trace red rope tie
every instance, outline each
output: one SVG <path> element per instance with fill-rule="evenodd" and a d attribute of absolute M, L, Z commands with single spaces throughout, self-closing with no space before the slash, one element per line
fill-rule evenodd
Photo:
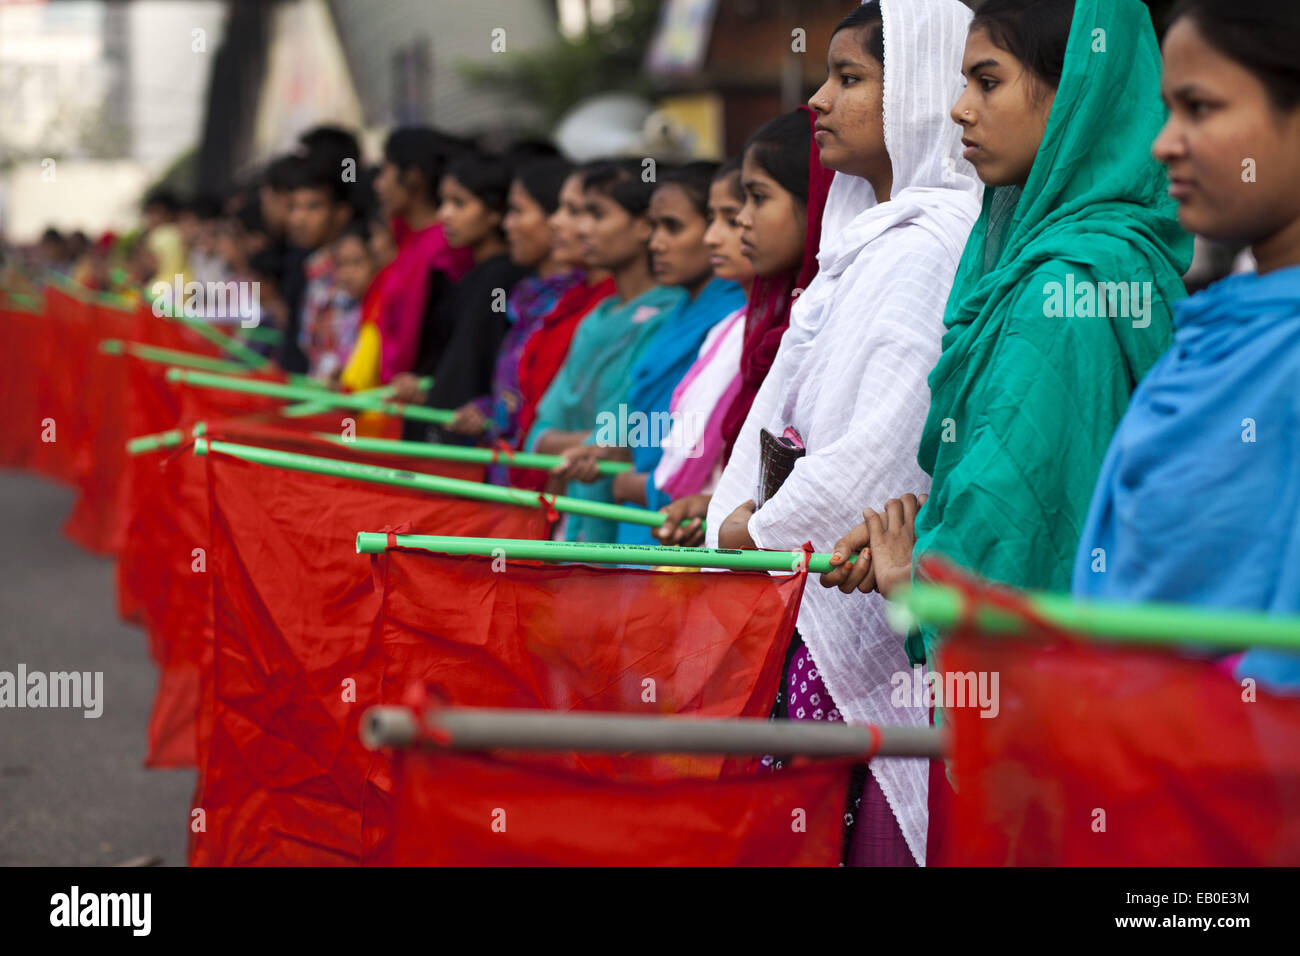
<path fill-rule="evenodd" d="M 423 681 L 410 684 L 402 696 L 402 705 L 410 710 L 414 717 L 418 728 L 416 742 L 432 743 L 440 747 L 449 747 L 452 739 L 450 734 L 445 728 L 429 725 L 427 719 L 430 712 L 440 708 L 441 702 L 429 692 L 427 685 Z"/>
<path fill-rule="evenodd" d="M 554 505 L 555 496 L 548 496 L 544 493 L 538 493 L 538 500 L 545 513 L 548 524 L 553 526 L 559 519 L 559 514 Z"/>
<path fill-rule="evenodd" d="M 814 552 L 813 547 L 810 541 L 806 541 L 801 547 L 801 552 L 797 572 L 805 574 L 808 572 L 810 557 Z"/>
<path fill-rule="evenodd" d="M 883 737 L 882 732 L 878 725 L 873 723 L 866 726 L 871 736 L 871 744 L 863 759 L 870 760 L 874 758 L 880 751 L 883 741 Z"/>
<path fill-rule="evenodd" d="M 515 452 L 504 439 L 498 437 L 494 442 L 492 448 L 493 453 L 491 461 L 493 465 L 499 465 L 503 455 L 507 464 L 513 464 L 515 456 Z"/>

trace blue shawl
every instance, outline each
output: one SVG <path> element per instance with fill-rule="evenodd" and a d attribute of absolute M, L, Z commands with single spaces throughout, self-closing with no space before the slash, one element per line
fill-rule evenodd
<path fill-rule="evenodd" d="M 744 305 L 744 291 L 737 283 L 712 278 L 693 299 L 684 297 L 678 307 L 664 318 L 631 371 L 629 388 L 618 400 L 626 403 L 628 414 L 639 412 L 650 422 L 665 420 L 670 410 L 673 391 L 690 369 L 708 332 L 719 322 Z M 653 488 L 653 473 L 662 456 L 662 441 L 667 438 L 668 427 L 648 428 L 648 437 L 657 439 L 634 442 L 632 452 L 635 471 L 647 475 L 647 505 L 656 509 L 668 503 L 667 496 Z M 647 527 L 620 523 L 617 537 L 618 543 L 657 544 Z M 617 406 L 609 410 L 617 415 Z"/>
<path fill-rule="evenodd" d="M 1080 540 L 1073 575 L 1074 594 L 1125 601 L 1162 601 L 1288 614 L 1300 613 L 1300 265 L 1261 276 L 1253 274 L 1229 277 L 1175 306 L 1175 342 L 1139 385 L 1106 455 Z M 1300 689 L 1300 654 L 1251 650 L 1238 663 L 1238 674 L 1278 688 Z"/>

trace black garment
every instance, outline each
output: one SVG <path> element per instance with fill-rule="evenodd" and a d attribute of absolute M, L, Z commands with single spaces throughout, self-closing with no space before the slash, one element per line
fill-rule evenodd
<path fill-rule="evenodd" d="M 309 360 L 297 343 L 301 326 L 301 311 L 306 288 L 305 263 L 312 251 L 288 244 L 283 259 L 283 271 L 280 283 L 280 293 L 286 307 L 287 317 L 287 326 L 284 330 L 284 337 L 277 350 L 276 359 L 281 368 L 287 372 L 305 374 L 309 369 Z"/>
<path fill-rule="evenodd" d="M 490 393 L 498 350 L 509 326 L 505 303 L 515 284 L 527 274 L 527 270 L 517 266 L 503 253 L 476 264 L 463 278 L 440 297 L 431 317 L 430 339 L 435 341 L 445 334 L 446 338 L 434 364 L 421 369 L 421 374 L 432 374 L 434 381 L 426 402 L 428 407 L 454 410 L 475 398 Z M 419 427 L 421 439 L 434 442 L 459 441 L 459 437 L 446 433 L 441 427 L 413 422 Z"/>

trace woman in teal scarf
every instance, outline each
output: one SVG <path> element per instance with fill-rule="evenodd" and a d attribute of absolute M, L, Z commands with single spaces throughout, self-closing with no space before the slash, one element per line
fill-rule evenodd
<path fill-rule="evenodd" d="M 911 577 L 913 554 L 937 553 L 990 579 L 1021 587 L 1068 590 L 1081 527 L 1104 452 L 1136 384 L 1171 342 L 1171 307 L 1184 293 L 1180 277 L 1190 263 L 1192 240 L 1182 231 L 1150 145 L 1166 118 L 1159 91 L 1160 55 L 1147 8 L 1135 0 L 988 0 L 972 22 L 963 63 L 968 88 L 952 109 L 970 160 L 986 185 L 982 211 L 963 254 L 947 307 L 942 355 L 929 378 L 931 403 L 917 458 L 934 480 L 926 502 L 892 500 L 836 545 L 841 560 L 870 543 L 870 560 L 823 577 L 823 584 L 888 590 Z M 911 661 L 933 660 L 933 634 L 907 641 Z"/>
<path fill-rule="evenodd" d="M 739 284 L 714 277 L 704 236 L 708 226 L 708 195 L 717 163 L 695 162 L 661 175 L 648 209 L 652 230 L 649 248 L 655 278 L 664 286 L 680 288 L 685 293 L 676 308 L 664 317 L 630 369 L 624 386 L 598 414 L 582 465 L 577 464 L 577 451 L 570 456 L 574 463 L 571 477 L 586 482 L 597 480 L 596 461 L 603 460 L 631 461 L 635 470 L 616 476 L 611 487 L 615 502 L 657 509 L 669 502 L 653 485 L 653 476 L 666 441 L 695 440 L 695 429 L 703 424 L 685 420 L 669 430 L 669 413 L 674 389 L 690 369 L 709 330 L 745 304 L 745 292 Z M 658 543 L 647 527 L 620 522 L 616 531 L 616 543 L 650 545 Z"/>
<path fill-rule="evenodd" d="M 1300 9 L 1293 0 L 1235 0 L 1228 8 L 1212 0 L 1186 0 L 1176 9 L 1164 42 L 1164 86 L 1172 115 L 1152 148 L 1165 167 L 1186 228 L 1220 242 L 1249 244 L 1259 272 L 1232 276 L 1182 302 L 1175 314 L 1174 344 L 1142 382 L 1110 446 L 1078 549 L 1073 581 L 1075 594 L 1121 601 L 1159 601 L 1300 615 L 1300 281 L 1300 39 Z M 1300 693 L 1300 653 L 1250 650 L 1237 663 L 1237 677 L 1255 679 L 1269 689 Z M 1242 157 L 1249 157 L 1262 174 L 1244 177 Z"/>
<path fill-rule="evenodd" d="M 584 447 L 592 435 L 598 411 L 617 404 L 617 396 L 625 394 L 630 371 L 665 316 L 678 305 L 685 291 L 656 285 L 651 275 L 647 246 L 652 228 L 646 215 L 654 185 L 642 181 L 640 163 L 630 161 L 596 164 L 584 173 L 584 212 L 577 227 L 588 267 L 609 270 L 618 290 L 584 318 L 573 339 L 566 361 L 539 404 L 536 419 L 525 445 L 528 451 L 565 455 L 572 462 L 556 470 L 556 477 L 567 482 L 567 495 L 594 501 L 611 502 L 612 479 L 588 483 L 572 480 L 573 461 L 584 461 Z M 564 533 L 570 541 L 614 542 L 618 522 L 570 514 Z"/>

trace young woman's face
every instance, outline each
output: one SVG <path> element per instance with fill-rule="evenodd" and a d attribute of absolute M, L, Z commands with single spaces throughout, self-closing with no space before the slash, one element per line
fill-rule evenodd
<path fill-rule="evenodd" d="M 1300 220 L 1300 109 L 1281 112 L 1270 101 L 1266 87 L 1248 70 L 1209 45 L 1190 18 L 1177 19 L 1165 35 L 1162 95 L 1171 111 L 1165 125 L 1152 147 L 1153 156 L 1167 167 L 1170 183 L 1169 193 L 1177 202 L 1180 223 L 1189 231 L 1217 240 L 1258 243 Z"/>
<path fill-rule="evenodd" d="M 552 251 L 556 260 L 572 267 L 587 266 L 578 230 L 579 219 L 584 215 L 584 201 L 581 176 L 573 174 L 565 179 L 560 192 L 557 209 L 550 217 Z"/>
<path fill-rule="evenodd" d="M 807 103 L 817 115 L 814 135 L 820 150 L 820 160 L 824 167 L 877 182 L 892 180 L 892 166 L 885 146 L 882 109 L 883 95 L 883 66 L 864 50 L 862 42 L 865 28 L 839 30 L 832 38 L 827 55 L 828 79 Z"/>
<path fill-rule="evenodd" d="M 400 170 L 393 162 L 384 161 L 374 182 L 374 188 L 381 207 L 386 217 L 405 216 L 412 204 L 412 192 L 403 181 Z"/>
<path fill-rule="evenodd" d="M 366 293 L 372 274 L 372 267 L 367 245 L 360 237 L 352 234 L 345 234 L 335 242 L 333 250 L 336 284 L 355 301 L 360 301 Z"/>
<path fill-rule="evenodd" d="M 523 268 L 534 269 L 551 255 L 552 241 L 551 228 L 546 211 L 526 190 L 516 179 L 511 184 L 508 195 L 508 207 L 503 226 L 512 262 Z"/>
<path fill-rule="evenodd" d="M 649 247 L 653 275 L 660 284 L 697 289 L 711 277 L 710 252 L 703 239 L 708 223 L 681 187 L 675 184 L 667 184 L 656 189 L 651 198 L 648 215 L 651 226 Z"/>
<path fill-rule="evenodd" d="M 446 240 L 451 247 L 458 248 L 477 245 L 500 227 L 502 216 L 490 208 L 452 176 L 443 176 L 440 187 L 441 204 L 438 209 L 437 217 L 443 228 Z"/>
<path fill-rule="evenodd" d="M 967 36 L 962 70 L 967 86 L 949 114 L 963 130 L 964 157 L 971 162 L 980 178 L 988 186 L 1022 185 L 1027 181 L 1047 124 L 1056 90 L 1042 82 L 1015 57 L 993 43 L 984 29 L 976 29 Z"/>
<path fill-rule="evenodd" d="M 742 251 L 750 263 L 756 276 L 769 276 L 795 269 L 802 263 L 806 229 L 806 211 L 801 203 L 765 171 L 753 158 L 754 150 L 746 150 L 742 165 L 742 185 L 747 197 L 736 219 L 742 231 L 741 239 Z"/>
<path fill-rule="evenodd" d="M 737 199 L 736 192 L 742 174 L 735 172 L 711 185 L 708 204 L 709 220 L 704 236 L 704 242 L 709 251 L 710 261 L 714 277 L 737 282 L 743 285 L 748 284 L 754 277 L 754 267 L 743 254 L 741 239 L 742 232 L 737 219 L 743 205 L 743 199 Z"/>
<path fill-rule="evenodd" d="M 615 271 L 625 268 L 646 256 L 650 227 L 647 217 L 633 215 L 612 199 L 596 190 L 586 190 L 584 194 L 582 212 L 577 221 L 577 229 L 583 256 L 591 267 Z"/>

